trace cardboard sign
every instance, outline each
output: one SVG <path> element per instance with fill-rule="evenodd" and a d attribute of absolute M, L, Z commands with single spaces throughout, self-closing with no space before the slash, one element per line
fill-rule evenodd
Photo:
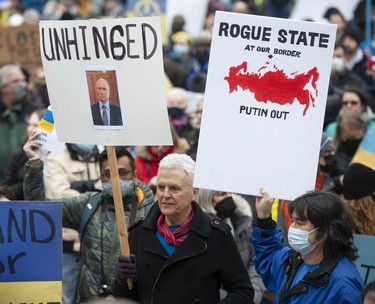
<path fill-rule="evenodd" d="M 308 22 L 223 12 L 216 12 L 210 56 L 194 183 L 195 187 L 254 195 L 259 195 L 259 187 L 264 186 L 273 197 L 290 200 L 314 188 L 317 171 L 320 143 L 336 30 L 336 26 Z"/>
<path fill-rule="evenodd" d="M 61 303 L 62 297 L 62 223 L 61 202 L 0 202 L 0 211 L 0 298 L 2 303 Z"/>
<path fill-rule="evenodd" d="M 37 25 L 23 25 L 25 26 L 13 27 L 6 27 L 0 28 L 0 66 L 8 64 L 18 64 L 29 71 L 33 71 L 36 68 L 42 65 L 41 61 L 39 43 L 39 29 Z"/>
<path fill-rule="evenodd" d="M 60 142 L 108 145 L 172 145 L 164 87 L 164 74 L 162 58 L 162 46 L 159 17 L 65 21 L 44 21 L 40 22 L 41 52 L 57 135 Z"/>

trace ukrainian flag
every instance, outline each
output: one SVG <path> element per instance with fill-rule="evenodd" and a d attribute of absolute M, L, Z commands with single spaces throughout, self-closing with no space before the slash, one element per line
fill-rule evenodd
<path fill-rule="evenodd" d="M 53 132 L 54 126 L 54 120 L 51 107 L 49 105 L 43 117 L 39 123 L 38 126 L 39 129 L 45 132 L 50 134 Z"/>
<path fill-rule="evenodd" d="M 361 143 L 354 156 L 351 162 L 354 163 L 360 163 L 374 170 L 375 170 L 375 129 L 373 128 L 369 128 L 361 142 Z"/>

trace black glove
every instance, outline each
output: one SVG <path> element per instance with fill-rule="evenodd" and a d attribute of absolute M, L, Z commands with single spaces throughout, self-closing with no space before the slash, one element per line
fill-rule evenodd
<path fill-rule="evenodd" d="M 137 274 L 136 269 L 136 263 L 135 265 L 136 258 L 134 254 L 129 255 L 131 256 L 126 256 L 120 255 L 117 259 L 116 263 L 115 264 L 115 269 L 117 281 L 120 283 L 125 283 L 127 279 L 135 279 Z"/>
<path fill-rule="evenodd" d="M 236 206 L 231 196 L 229 196 L 217 203 L 215 207 L 214 208 L 217 213 L 218 214 L 216 215 L 222 219 L 231 217 L 233 213 L 236 208 Z"/>

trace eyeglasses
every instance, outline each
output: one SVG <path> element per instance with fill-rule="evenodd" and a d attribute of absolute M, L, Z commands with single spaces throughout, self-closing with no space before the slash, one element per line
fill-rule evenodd
<path fill-rule="evenodd" d="M 354 106 L 360 103 L 359 101 L 342 101 L 342 105 L 345 106 L 347 106 L 349 104 L 352 106 Z"/>
<path fill-rule="evenodd" d="M 134 171 L 128 171 L 124 168 L 120 168 L 119 170 L 118 168 L 118 172 L 120 179 L 131 179 L 133 176 Z M 110 171 L 110 170 L 106 169 L 108 170 L 104 170 L 102 174 L 101 173 L 102 180 L 107 181 L 111 178 Z"/>

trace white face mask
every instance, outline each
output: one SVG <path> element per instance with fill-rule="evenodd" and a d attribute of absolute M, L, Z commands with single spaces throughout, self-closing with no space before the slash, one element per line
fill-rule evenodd
<path fill-rule="evenodd" d="M 309 234 L 317 230 L 319 227 L 309 232 L 307 231 L 290 227 L 288 233 L 288 242 L 292 249 L 300 253 L 301 254 L 306 254 L 312 251 L 316 246 L 323 238 L 320 240 L 314 245 L 310 244 L 308 241 Z"/>
<path fill-rule="evenodd" d="M 332 66 L 331 69 L 332 73 L 341 73 L 345 71 L 345 63 L 343 58 L 339 57 L 334 57 L 332 62 Z"/>
<path fill-rule="evenodd" d="M 120 178 L 120 186 L 122 194 L 122 197 L 124 197 L 131 193 L 134 189 L 133 182 L 132 180 L 121 180 Z M 109 180 L 108 182 L 102 183 L 103 191 L 113 196 L 113 191 L 112 184 Z"/>

